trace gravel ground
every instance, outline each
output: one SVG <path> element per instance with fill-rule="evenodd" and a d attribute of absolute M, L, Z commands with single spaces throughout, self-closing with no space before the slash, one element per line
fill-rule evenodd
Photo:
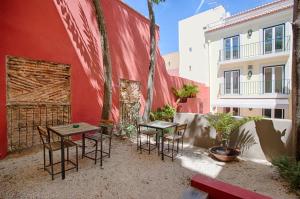
<path fill-rule="evenodd" d="M 99 164 L 95 165 L 92 160 L 86 159 L 80 159 L 79 164 L 79 172 L 73 171 L 67 172 L 65 180 L 61 180 L 60 174 L 56 176 L 53 182 L 49 174 L 42 169 L 42 150 L 39 148 L 33 149 L 17 154 L 12 154 L 0 162 L 0 199 L 19 198 L 78 198 L 133 199 L 180 198 L 181 194 L 189 185 L 191 177 L 198 172 L 263 194 L 282 199 L 297 198 L 294 194 L 288 192 L 285 183 L 280 180 L 273 167 L 265 163 L 257 163 L 249 161 L 241 160 L 232 163 L 226 164 L 212 160 L 203 149 L 186 147 L 183 156 L 180 156 L 173 162 L 168 158 L 163 162 L 154 150 L 149 156 L 145 151 L 141 154 L 136 151 L 136 145 L 128 140 L 113 139 L 112 158 L 104 160 L 104 167 L 102 170 Z M 59 153 L 58 151 L 54 160 L 59 160 Z"/>

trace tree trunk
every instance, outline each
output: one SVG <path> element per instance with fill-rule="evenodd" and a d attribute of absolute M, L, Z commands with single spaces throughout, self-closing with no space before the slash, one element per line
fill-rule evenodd
<path fill-rule="evenodd" d="M 104 82 L 104 90 L 103 105 L 101 119 L 108 120 L 110 117 L 111 108 L 112 104 L 112 67 L 110 53 L 108 40 L 105 23 L 102 8 L 100 4 L 100 0 L 93 0 L 93 2 L 96 12 L 97 22 L 100 34 L 101 34 L 100 37 L 102 53 L 103 60 L 104 76 L 105 81 Z"/>
<path fill-rule="evenodd" d="M 300 100 L 300 92 L 299 88 L 300 82 L 299 83 L 300 71 L 300 54 L 298 49 L 300 49 L 300 37 L 298 36 L 300 29 L 300 17 L 299 12 L 300 14 L 299 0 L 294 0 L 293 24 L 293 45 L 292 49 L 293 49 L 292 77 L 292 115 L 293 129 L 293 133 L 296 137 L 296 156 L 297 160 L 300 160 Z"/>
<path fill-rule="evenodd" d="M 153 98 L 154 76 L 155 72 L 156 54 L 156 39 L 155 22 L 155 18 L 153 9 L 153 5 L 152 0 L 147 0 L 148 8 L 150 23 L 150 60 L 148 77 L 147 88 L 147 97 L 144 111 L 143 116 L 143 120 L 145 121 L 149 121 L 150 112 L 152 107 Z"/>

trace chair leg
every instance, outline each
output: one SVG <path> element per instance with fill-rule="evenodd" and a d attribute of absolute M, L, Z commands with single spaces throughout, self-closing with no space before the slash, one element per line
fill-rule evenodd
<path fill-rule="evenodd" d="M 167 149 L 169 153 L 169 139 L 168 141 L 168 148 Z"/>
<path fill-rule="evenodd" d="M 96 145 L 95 148 L 96 146 L 95 151 L 95 165 L 97 163 L 97 159 L 98 145 L 98 141 L 96 141 Z"/>
<path fill-rule="evenodd" d="M 76 170 L 78 173 L 78 146 L 76 144 Z"/>
<path fill-rule="evenodd" d="M 182 150 L 181 148 L 181 154 L 183 154 L 183 137 L 182 139 L 182 148 L 181 146 Z"/>
<path fill-rule="evenodd" d="M 50 158 L 51 171 L 51 175 L 53 181 L 54 179 L 54 174 L 53 161 L 53 152 L 49 150 L 50 155 L 49 160 Z"/>
<path fill-rule="evenodd" d="M 142 152 L 142 148 L 141 144 L 142 146 L 141 139 L 141 134 L 139 134 L 140 146 L 139 144 L 140 152 L 141 154 Z"/>
<path fill-rule="evenodd" d="M 45 147 L 43 145 L 43 156 L 44 168 L 44 172 L 46 169 L 46 165 L 45 152 Z"/>
<path fill-rule="evenodd" d="M 110 159 L 111 151 L 111 146 L 112 138 L 110 136 L 109 141 L 109 151 L 108 156 Z"/>
<path fill-rule="evenodd" d="M 139 132 L 137 132 L 137 150 L 139 150 Z"/>
<path fill-rule="evenodd" d="M 174 139 L 172 142 L 172 161 L 174 161 Z"/>
<path fill-rule="evenodd" d="M 150 154 L 151 147 L 150 142 L 150 137 L 151 136 L 147 135 L 149 142 L 148 143 L 149 147 L 149 151 L 148 154 Z"/>
<path fill-rule="evenodd" d="M 69 157 L 69 147 L 67 147 L 67 163 L 68 165 Z"/>
<path fill-rule="evenodd" d="M 177 151 L 176 151 L 178 154 L 179 150 L 179 140 L 177 140 Z"/>

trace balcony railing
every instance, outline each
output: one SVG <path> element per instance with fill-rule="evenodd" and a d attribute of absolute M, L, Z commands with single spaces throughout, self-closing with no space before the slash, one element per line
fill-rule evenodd
<path fill-rule="evenodd" d="M 232 95 L 246 95 L 244 96 L 253 95 L 274 94 L 290 94 L 291 86 L 291 81 L 289 80 L 278 80 L 274 81 L 257 81 L 241 82 L 238 84 L 233 85 L 231 84 L 220 84 L 220 92 L 221 96 Z"/>
<path fill-rule="evenodd" d="M 233 47 L 221 49 L 219 52 L 219 61 L 224 61 L 235 60 L 244 58 L 248 58 L 258 56 L 286 52 L 290 50 L 290 45 L 291 41 L 290 36 L 287 36 L 281 39 L 275 39 L 266 41 L 262 41 L 243 45 L 231 46 Z"/>

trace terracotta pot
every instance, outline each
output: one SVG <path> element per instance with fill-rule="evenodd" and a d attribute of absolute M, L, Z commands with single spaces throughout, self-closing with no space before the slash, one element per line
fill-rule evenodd
<path fill-rule="evenodd" d="M 180 98 L 180 103 L 186 103 L 187 101 L 187 97 L 183 97 L 185 98 Z"/>
<path fill-rule="evenodd" d="M 190 98 L 196 98 L 196 95 L 198 94 L 192 94 L 191 93 Z"/>
<path fill-rule="evenodd" d="M 240 151 L 236 149 L 223 147 L 221 146 L 217 146 L 209 149 L 209 153 L 215 158 L 220 161 L 225 162 L 229 162 L 234 160 L 240 155 Z"/>

